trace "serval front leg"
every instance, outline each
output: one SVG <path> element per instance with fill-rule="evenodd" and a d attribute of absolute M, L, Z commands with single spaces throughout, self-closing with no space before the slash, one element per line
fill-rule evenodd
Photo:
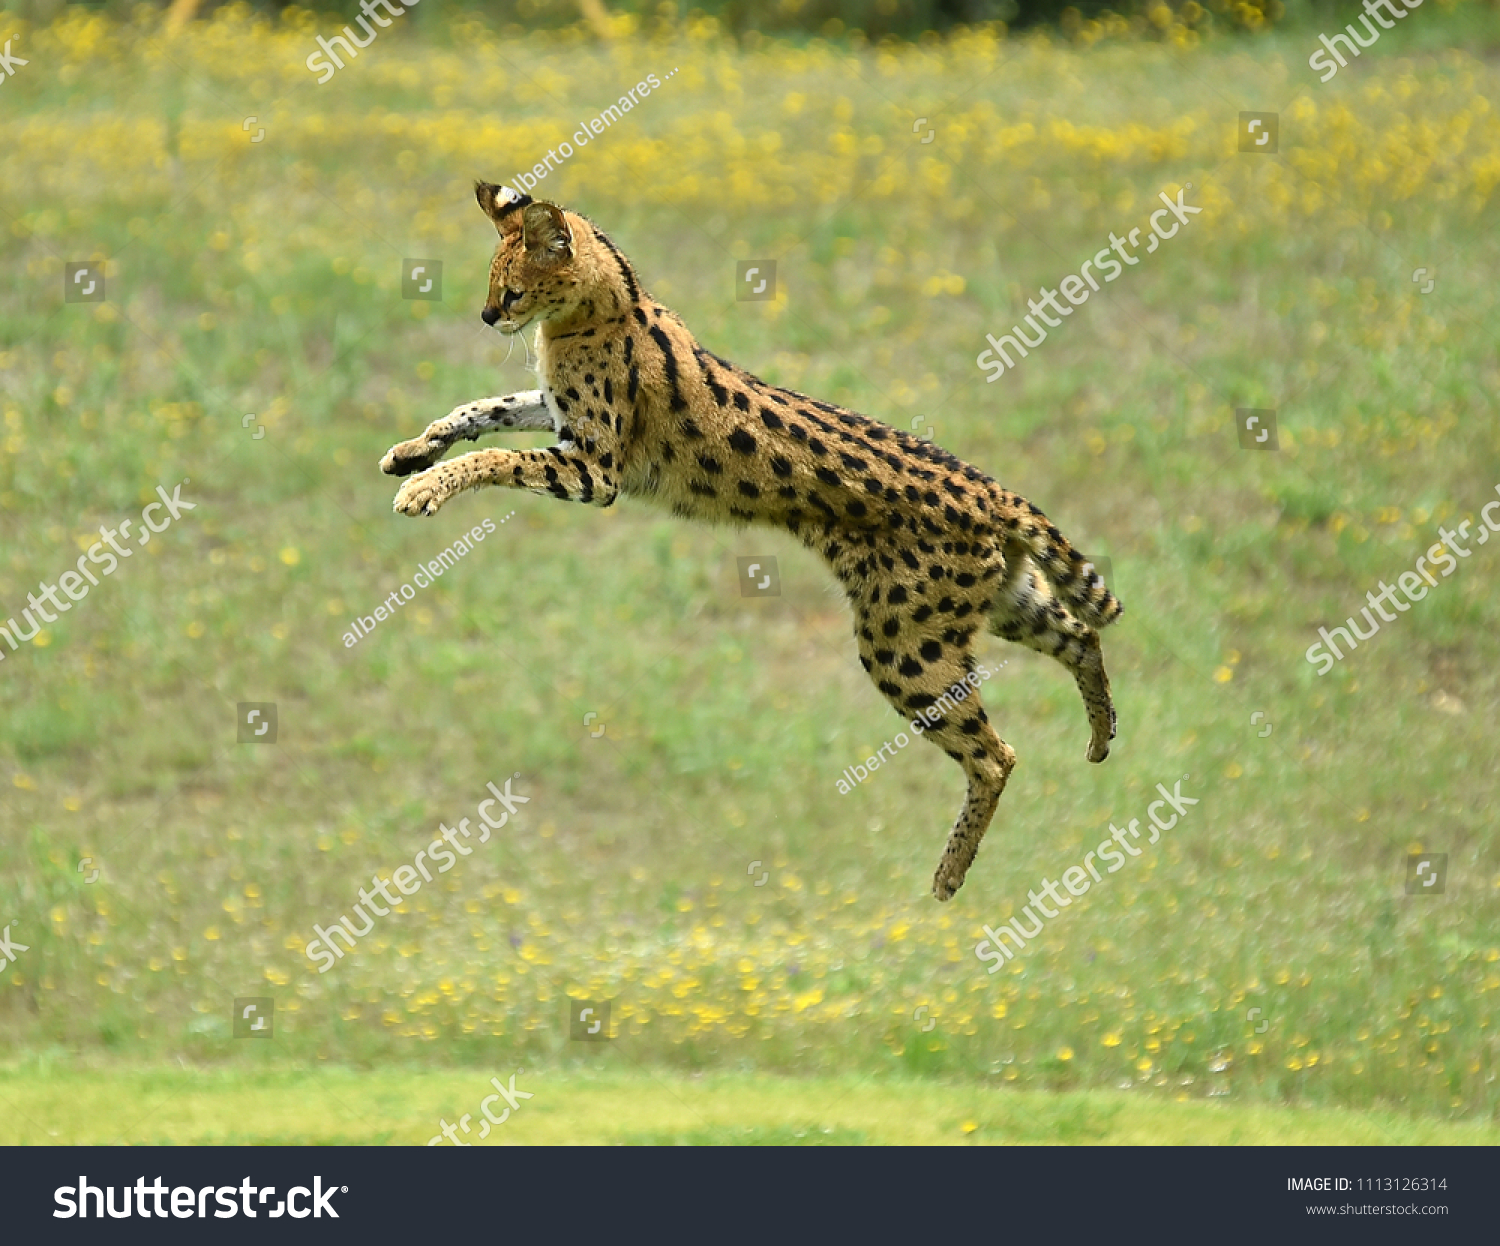
<path fill-rule="evenodd" d="M 452 445 L 461 440 L 475 440 L 484 433 L 504 429 L 554 429 L 554 422 L 538 389 L 500 397 L 486 398 L 460 406 L 446 416 L 430 424 L 421 436 L 395 445 L 383 457 L 380 466 L 386 474 L 405 476 L 434 465 Z"/>
<path fill-rule="evenodd" d="M 498 449 L 476 451 L 436 464 L 403 483 L 393 503 L 394 511 L 413 516 L 435 514 L 448 499 L 465 490 L 485 485 L 511 487 L 602 507 L 612 505 L 620 490 L 614 467 L 604 468 L 600 461 L 619 464 L 618 445 L 596 442 L 588 454 L 572 443 L 563 443 L 538 450 L 517 451 Z"/>

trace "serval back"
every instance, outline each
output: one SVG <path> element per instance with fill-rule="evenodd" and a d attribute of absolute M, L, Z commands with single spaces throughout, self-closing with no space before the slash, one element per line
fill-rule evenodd
<path fill-rule="evenodd" d="M 1036 506 L 936 446 L 862 415 L 765 382 L 699 345 L 676 314 L 652 298 L 615 244 L 585 217 L 506 188 L 479 182 L 476 197 L 499 231 L 482 320 L 512 335 L 534 324 L 540 389 L 466 404 L 385 454 L 386 473 L 411 476 L 395 495 L 395 511 L 431 515 L 457 492 L 483 485 L 505 486 L 604 507 L 622 494 L 649 499 L 685 518 L 734 525 L 762 524 L 786 529 L 825 558 L 850 598 L 861 663 L 891 706 L 964 768 L 969 790 L 933 878 L 933 895 L 945 901 L 961 886 L 1015 763 L 1015 753 L 994 731 L 978 693 L 972 642 L 981 628 L 1054 657 L 1074 674 L 1090 723 L 1089 761 L 1105 760 L 1116 719 L 1097 629 L 1117 619 L 1123 608 L 1080 554 Z M 503 428 L 555 429 L 557 444 L 534 450 L 486 449 L 439 461 L 456 441 Z"/>

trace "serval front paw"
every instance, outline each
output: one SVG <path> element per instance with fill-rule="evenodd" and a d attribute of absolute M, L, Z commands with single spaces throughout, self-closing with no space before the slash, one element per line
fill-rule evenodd
<path fill-rule="evenodd" d="M 395 445 L 387 451 L 380 464 L 381 469 L 386 475 L 405 476 L 426 469 L 438 461 L 447 448 L 445 444 L 434 442 L 424 435 Z"/>
<path fill-rule="evenodd" d="M 445 474 L 438 470 L 428 470 L 404 482 L 394 499 L 393 508 L 396 512 L 411 516 L 434 515 L 454 493 Z"/>

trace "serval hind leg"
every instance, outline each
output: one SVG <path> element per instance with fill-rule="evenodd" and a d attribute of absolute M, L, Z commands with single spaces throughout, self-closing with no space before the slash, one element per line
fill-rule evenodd
<path fill-rule="evenodd" d="M 1088 715 L 1092 735 L 1086 756 L 1090 762 L 1100 763 L 1109 755 L 1109 746 L 1116 733 L 1116 720 L 1099 634 L 1068 611 L 1056 597 L 1050 585 L 1019 545 L 1011 542 L 1006 549 L 1007 565 L 990 614 L 990 629 L 995 635 L 1053 657 L 1073 673 Z"/>

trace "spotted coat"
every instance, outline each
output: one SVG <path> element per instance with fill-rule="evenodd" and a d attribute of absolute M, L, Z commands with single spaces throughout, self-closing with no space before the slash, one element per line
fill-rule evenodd
<path fill-rule="evenodd" d="M 825 558 L 850 599 L 861 663 L 883 696 L 964 769 L 969 791 L 937 867 L 932 894 L 946 901 L 962 883 L 1015 763 L 1015 753 L 996 733 L 973 686 L 973 640 L 981 629 L 1055 657 L 1074 674 L 1090 723 L 1089 761 L 1104 760 L 1116 719 L 1097 631 L 1120 616 L 1123 608 L 1082 556 L 1036 506 L 942 449 L 873 419 L 764 381 L 700 345 L 675 313 L 652 298 L 614 242 L 582 215 L 481 182 L 476 197 L 500 232 L 483 319 L 510 334 L 534 325 L 540 389 L 467 404 L 388 452 L 381 464 L 386 473 L 409 476 L 393 503 L 399 513 L 428 516 L 463 489 L 494 484 L 599 506 L 611 506 L 620 494 L 645 498 L 687 519 L 736 525 L 763 524 L 785 529 Z M 486 449 L 439 461 L 455 442 L 504 429 L 555 429 L 557 444 L 535 450 Z"/>

